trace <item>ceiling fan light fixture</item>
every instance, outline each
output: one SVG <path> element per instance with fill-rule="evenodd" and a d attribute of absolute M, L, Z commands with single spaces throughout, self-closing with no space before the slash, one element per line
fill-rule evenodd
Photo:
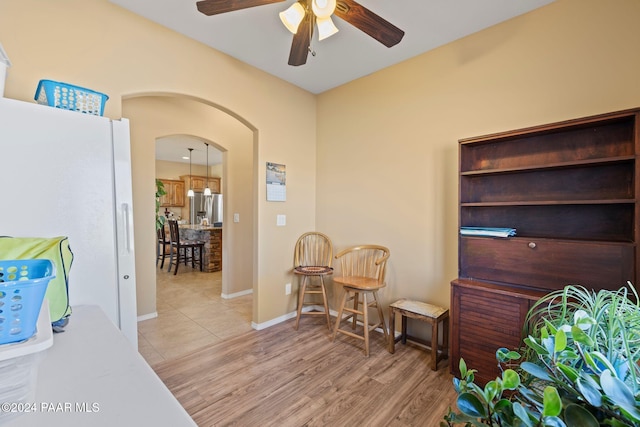
<path fill-rule="evenodd" d="M 317 18 L 327 18 L 331 16 L 334 12 L 336 8 L 336 0 L 312 0 L 312 10 Z"/>
<path fill-rule="evenodd" d="M 330 16 L 325 18 L 318 18 L 316 22 L 317 22 L 318 32 L 318 38 L 320 41 L 333 35 L 339 31 L 339 30 L 335 25 L 332 20 Z"/>
<path fill-rule="evenodd" d="M 284 25 L 291 33 L 296 34 L 299 26 L 305 16 L 305 10 L 301 3 L 296 2 L 284 11 L 279 13 L 280 18 Z"/>

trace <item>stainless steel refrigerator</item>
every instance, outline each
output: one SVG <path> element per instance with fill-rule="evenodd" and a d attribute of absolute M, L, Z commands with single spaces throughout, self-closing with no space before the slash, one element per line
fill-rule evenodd
<path fill-rule="evenodd" d="M 45 237 L 68 236 L 74 258 L 69 277 L 69 298 L 71 307 L 86 304 L 99 305 L 115 325 L 119 327 L 132 344 L 137 348 L 137 325 L 136 292 L 129 123 L 126 119 L 116 120 L 0 97 L 0 140 L 2 203 L 0 234 L 17 237 Z"/>
<path fill-rule="evenodd" d="M 209 225 L 218 226 L 222 226 L 223 218 L 223 196 L 220 194 L 213 194 L 210 196 L 206 196 L 201 192 L 194 192 L 194 197 L 191 198 L 190 205 L 190 224 L 200 224 L 202 219 L 207 217 Z"/>

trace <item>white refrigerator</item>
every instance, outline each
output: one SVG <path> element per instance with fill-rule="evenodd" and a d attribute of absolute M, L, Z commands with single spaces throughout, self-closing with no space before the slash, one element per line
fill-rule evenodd
<path fill-rule="evenodd" d="M 99 305 L 137 350 L 137 326 L 136 293 L 129 124 L 127 119 L 116 120 L 0 97 L 0 235 L 18 237 L 45 237 L 68 236 L 74 259 L 69 278 L 69 297 L 71 306 L 91 304 Z M 75 322 L 71 313 L 70 322 Z"/>

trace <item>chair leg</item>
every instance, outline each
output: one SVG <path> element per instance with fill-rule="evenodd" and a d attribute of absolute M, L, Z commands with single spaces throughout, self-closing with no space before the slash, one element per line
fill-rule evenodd
<path fill-rule="evenodd" d="M 296 317 L 295 330 L 298 330 L 299 325 L 299 321 L 300 319 L 303 306 L 306 288 L 306 283 L 307 277 L 306 275 L 302 277 L 302 281 L 299 289 L 298 302 L 297 313 Z"/>
<path fill-rule="evenodd" d="M 356 311 L 357 313 L 360 300 L 359 294 L 358 292 L 354 292 L 353 303 L 353 307 L 354 313 L 352 319 L 352 329 L 354 330 L 356 329 L 357 321 L 357 316 Z"/>
<path fill-rule="evenodd" d="M 331 324 L 329 311 L 327 299 L 326 290 L 323 278 L 323 276 L 320 276 L 321 284 L 322 295 L 325 313 L 327 324 L 329 331 L 331 331 Z"/>
<path fill-rule="evenodd" d="M 203 252 L 204 246 L 200 246 L 198 250 L 199 254 L 199 258 L 200 270 L 202 273 L 203 269 Z"/>
<path fill-rule="evenodd" d="M 165 261 L 166 255 L 166 244 L 163 243 L 162 248 L 162 259 L 161 263 L 160 268 L 163 269 Z"/>
<path fill-rule="evenodd" d="M 364 349 L 365 357 L 369 357 L 369 330 L 368 309 L 367 292 L 363 292 L 363 303 L 362 307 L 364 332 Z"/>
<path fill-rule="evenodd" d="M 385 339 L 385 342 L 388 342 L 389 338 L 386 327 L 382 308 L 378 298 L 377 291 L 373 291 L 373 296 L 377 309 L 380 321 L 380 325 L 383 331 Z"/>
<path fill-rule="evenodd" d="M 184 248 L 180 248 L 176 250 L 176 261 L 175 266 L 174 275 L 177 275 L 178 268 L 180 264 L 181 258 L 181 252 L 184 253 Z"/>
<path fill-rule="evenodd" d="M 331 339 L 332 343 L 334 341 L 338 331 L 340 325 L 345 304 L 347 300 L 349 292 L 345 289 L 343 289 L 343 296 L 339 309 L 333 332 Z"/>
<path fill-rule="evenodd" d="M 169 274 L 171 272 L 171 268 L 173 264 L 174 260 L 174 249 L 173 244 L 170 248 L 170 260 L 168 268 L 167 272 L 168 270 Z"/>

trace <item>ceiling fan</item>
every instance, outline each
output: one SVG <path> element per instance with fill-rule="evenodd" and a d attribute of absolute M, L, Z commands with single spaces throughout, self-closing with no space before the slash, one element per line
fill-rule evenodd
<path fill-rule="evenodd" d="M 401 41 L 405 32 L 353 0 L 299 0 L 286 10 L 279 13 L 284 25 L 294 34 L 289 57 L 288 64 L 294 66 L 302 65 L 306 63 L 309 51 L 314 55 L 310 45 L 315 25 L 317 26 L 320 40 L 335 34 L 338 30 L 331 20 L 331 15 L 334 14 L 367 34 L 387 47 L 392 47 Z M 201 0 L 196 3 L 198 11 L 209 16 L 262 5 L 281 2 L 286 0 Z"/>

